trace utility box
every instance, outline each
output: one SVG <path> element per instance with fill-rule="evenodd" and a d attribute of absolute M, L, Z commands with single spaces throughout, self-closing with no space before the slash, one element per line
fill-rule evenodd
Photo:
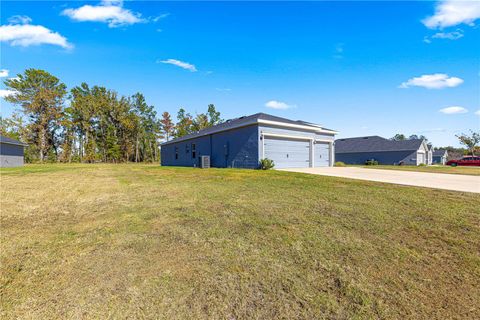
<path fill-rule="evenodd" d="M 210 168 L 210 156 L 201 156 L 200 159 L 200 168 Z"/>

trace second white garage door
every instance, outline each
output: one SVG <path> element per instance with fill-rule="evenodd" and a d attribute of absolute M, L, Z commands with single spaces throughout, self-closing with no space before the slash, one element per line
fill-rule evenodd
<path fill-rule="evenodd" d="M 264 140 L 264 157 L 273 160 L 276 168 L 308 168 L 310 165 L 310 142 L 306 140 L 287 139 L 283 138 L 265 137 Z"/>

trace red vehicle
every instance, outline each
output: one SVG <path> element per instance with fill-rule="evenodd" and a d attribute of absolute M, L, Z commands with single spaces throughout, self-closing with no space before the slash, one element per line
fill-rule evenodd
<path fill-rule="evenodd" d="M 446 165 L 453 166 L 480 166 L 480 156 L 466 156 L 461 159 L 447 161 Z"/>

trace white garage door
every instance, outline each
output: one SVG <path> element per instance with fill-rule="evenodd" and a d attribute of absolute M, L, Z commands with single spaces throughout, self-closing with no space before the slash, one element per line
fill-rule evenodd
<path fill-rule="evenodd" d="M 276 168 L 305 168 L 310 166 L 310 142 L 307 140 L 301 140 L 280 138 L 268 137 L 264 137 L 264 152 L 265 158 L 273 160 Z"/>
<path fill-rule="evenodd" d="M 417 164 L 425 164 L 425 154 L 423 153 L 417 153 Z"/>
<path fill-rule="evenodd" d="M 314 164 L 315 167 L 325 167 L 329 166 L 330 163 L 329 158 L 330 152 L 330 147 L 329 143 L 320 142 L 316 142 L 318 143 L 315 143 Z"/>

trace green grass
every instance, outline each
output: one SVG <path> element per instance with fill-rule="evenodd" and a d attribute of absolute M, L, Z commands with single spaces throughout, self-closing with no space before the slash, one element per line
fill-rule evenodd
<path fill-rule="evenodd" d="M 460 166 L 456 167 L 435 165 L 431 166 L 404 166 L 382 165 L 369 166 L 363 165 L 347 165 L 347 166 L 367 168 L 370 169 L 383 169 L 394 170 L 407 171 L 424 172 L 437 173 L 452 174 L 471 175 L 480 176 L 480 167 L 474 167 Z"/>
<path fill-rule="evenodd" d="M 2 319 L 85 318 L 236 319 L 273 319 L 470 318 L 479 318 L 480 276 L 480 195 L 285 172 L 221 169 L 164 168 L 154 165 L 35 165 L 1 171 L 0 307 Z"/>

